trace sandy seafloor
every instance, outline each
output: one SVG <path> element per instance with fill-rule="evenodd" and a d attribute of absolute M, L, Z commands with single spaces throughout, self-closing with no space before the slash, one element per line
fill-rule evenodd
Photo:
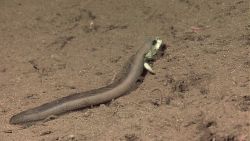
<path fill-rule="evenodd" d="M 0 0 L 0 131 L 1 141 L 101 141 L 218 141 L 250 141 L 250 0 L 70 0 Z M 165 55 L 154 64 L 155 75 L 147 75 L 140 87 L 129 94 L 119 98 L 107 104 L 76 111 L 60 116 L 53 120 L 38 122 L 34 124 L 18 125 L 9 124 L 10 117 L 19 112 L 76 92 L 91 90 L 109 84 L 114 76 L 130 56 L 134 54 L 143 44 L 147 37 L 157 37 L 161 38 L 169 47 Z"/>

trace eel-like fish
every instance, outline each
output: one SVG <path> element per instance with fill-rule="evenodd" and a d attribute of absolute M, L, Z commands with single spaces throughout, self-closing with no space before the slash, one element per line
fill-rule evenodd
<path fill-rule="evenodd" d="M 11 117 L 10 122 L 12 124 L 18 124 L 37 121 L 42 120 L 54 115 L 58 115 L 74 110 L 100 104 L 105 103 L 121 96 L 129 92 L 133 88 L 137 85 L 143 73 L 145 60 L 145 55 L 152 49 L 153 45 L 153 40 L 145 43 L 145 45 L 138 50 L 136 54 L 131 57 L 128 62 L 113 82 L 113 83 L 107 86 L 100 88 L 88 91 L 73 94 L 53 101 L 31 109 L 26 110 Z"/>

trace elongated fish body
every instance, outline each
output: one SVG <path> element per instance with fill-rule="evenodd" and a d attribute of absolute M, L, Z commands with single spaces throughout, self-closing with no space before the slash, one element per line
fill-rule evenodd
<path fill-rule="evenodd" d="M 130 91 L 133 86 L 136 85 L 137 81 L 142 74 L 143 70 L 144 58 L 145 54 L 149 51 L 152 46 L 152 41 L 145 43 L 145 45 L 137 51 L 137 52 L 132 58 L 129 63 L 125 66 L 126 70 L 121 78 L 117 78 L 113 83 L 105 87 L 84 92 L 78 93 L 73 94 L 53 101 L 31 109 L 24 111 L 13 116 L 10 120 L 10 124 L 17 124 L 36 121 L 41 120 L 53 115 L 59 115 L 64 113 L 70 111 L 78 109 L 107 102 L 119 97 L 125 94 Z"/>

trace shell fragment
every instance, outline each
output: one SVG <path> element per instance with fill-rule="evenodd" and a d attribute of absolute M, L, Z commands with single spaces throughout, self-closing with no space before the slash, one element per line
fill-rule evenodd
<path fill-rule="evenodd" d="M 149 71 L 149 72 L 154 74 L 155 73 L 150 65 L 146 62 L 144 64 L 144 68 Z"/>

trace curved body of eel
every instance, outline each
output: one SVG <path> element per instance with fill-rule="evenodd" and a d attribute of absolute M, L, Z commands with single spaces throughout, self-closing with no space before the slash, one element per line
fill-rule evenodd
<path fill-rule="evenodd" d="M 137 53 L 131 58 L 129 63 L 127 64 L 122 72 L 123 77 L 119 77 L 113 81 L 113 83 L 105 87 L 84 92 L 76 93 L 53 101 L 31 109 L 24 111 L 13 116 L 10 120 L 10 124 L 17 124 L 31 122 L 41 120 L 49 117 L 55 115 L 59 115 L 64 113 L 70 111 L 82 108 L 107 102 L 119 97 L 125 94 L 131 90 L 136 84 L 138 80 L 141 76 L 143 72 L 144 68 L 143 66 L 144 62 L 144 58 L 145 54 L 149 51 L 152 46 L 152 41 L 145 43 L 145 45 L 139 49 Z"/>

